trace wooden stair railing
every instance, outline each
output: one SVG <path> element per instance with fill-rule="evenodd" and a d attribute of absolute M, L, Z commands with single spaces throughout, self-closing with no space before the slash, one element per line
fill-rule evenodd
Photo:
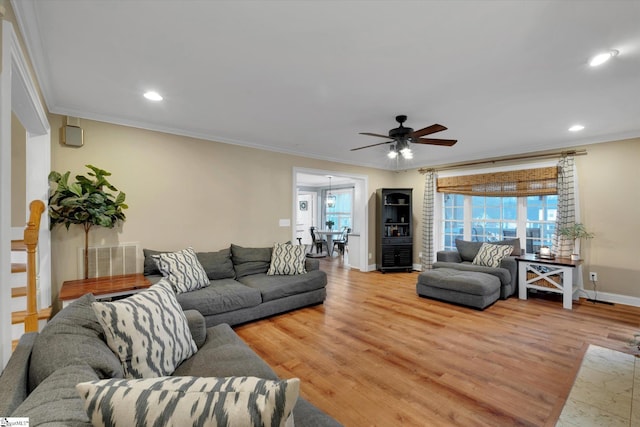
<path fill-rule="evenodd" d="M 24 243 L 27 248 L 27 309 L 24 324 L 26 333 L 38 331 L 38 316 L 37 301 L 36 278 L 36 249 L 38 244 L 38 240 L 41 216 L 45 209 L 44 203 L 39 200 L 34 200 L 29 204 L 30 212 L 30 216 L 24 232 Z"/>

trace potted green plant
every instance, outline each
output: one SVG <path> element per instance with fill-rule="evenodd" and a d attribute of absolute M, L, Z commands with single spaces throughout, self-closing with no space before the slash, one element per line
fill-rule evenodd
<path fill-rule="evenodd" d="M 327 220 L 325 223 L 325 224 L 330 231 L 335 223 L 333 222 L 335 221 L 330 220 Z"/>
<path fill-rule="evenodd" d="M 111 175 L 111 173 L 91 165 L 85 165 L 92 171 L 87 174 L 92 178 L 77 174 L 75 182 L 69 183 L 70 171 L 63 175 L 53 170 L 49 175 L 48 179 L 51 187 L 49 201 L 50 228 L 53 229 L 56 225 L 61 224 L 68 230 L 72 224 L 82 225 L 85 233 L 84 260 L 84 279 L 88 278 L 88 233 L 93 226 L 100 226 L 112 229 L 117 223 L 126 219 L 123 210 L 129 208 L 125 203 L 125 193 L 120 191 L 107 181 L 106 177 Z"/>
<path fill-rule="evenodd" d="M 558 230 L 558 234 L 569 239 L 574 240 L 573 251 L 571 255 L 571 260 L 580 260 L 580 255 L 577 250 L 577 244 L 579 239 L 590 239 L 594 237 L 594 234 L 587 231 L 585 226 L 580 223 L 574 223 L 573 225 L 566 227 L 561 228 Z"/>

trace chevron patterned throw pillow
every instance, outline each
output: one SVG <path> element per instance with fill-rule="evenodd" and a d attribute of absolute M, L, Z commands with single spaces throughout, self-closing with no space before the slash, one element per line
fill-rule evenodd
<path fill-rule="evenodd" d="M 478 265 L 492 267 L 499 267 L 502 259 L 511 254 L 513 250 L 513 246 L 507 245 L 496 245 L 487 243 L 483 243 L 472 263 Z"/>
<path fill-rule="evenodd" d="M 270 265 L 267 275 L 293 275 L 306 273 L 305 263 L 306 251 L 306 246 L 302 245 L 282 244 L 275 244 L 272 254 Z"/>

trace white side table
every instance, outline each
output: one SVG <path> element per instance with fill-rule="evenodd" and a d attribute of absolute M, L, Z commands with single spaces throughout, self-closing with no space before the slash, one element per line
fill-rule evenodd
<path fill-rule="evenodd" d="M 515 258 L 518 261 L 519 279 L 518 285 L 519 289 L 519 299 L 527 300 L 527 293 L 528 289 L 534 289 L 551 292 L 559 293 L 563 295 L 563 308 L 568 309 L 572 309 L 572 299 L 577 300 L 578 282 L 577 272 L 582 260 L 574 261 L 568 258 L 543 259 L 530 254 Z"/>

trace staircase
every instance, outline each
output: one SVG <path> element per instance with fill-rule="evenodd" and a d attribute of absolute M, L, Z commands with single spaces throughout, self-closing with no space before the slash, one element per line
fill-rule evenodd
<path fill-rule="evenodd" d="M 43 201 L 35 200 L 30 205 L 30 217 L 24 232 L 24 240 L 12 240 L 11 245 L 11 301 L 12 343 L 14 349 L 22 333 L 40 330 L 51 316 L 51 307 L 38 308 L 38 288 L 37 284 L 38 278 L 37 250 L 40 219 L 44 210 Z"/>

